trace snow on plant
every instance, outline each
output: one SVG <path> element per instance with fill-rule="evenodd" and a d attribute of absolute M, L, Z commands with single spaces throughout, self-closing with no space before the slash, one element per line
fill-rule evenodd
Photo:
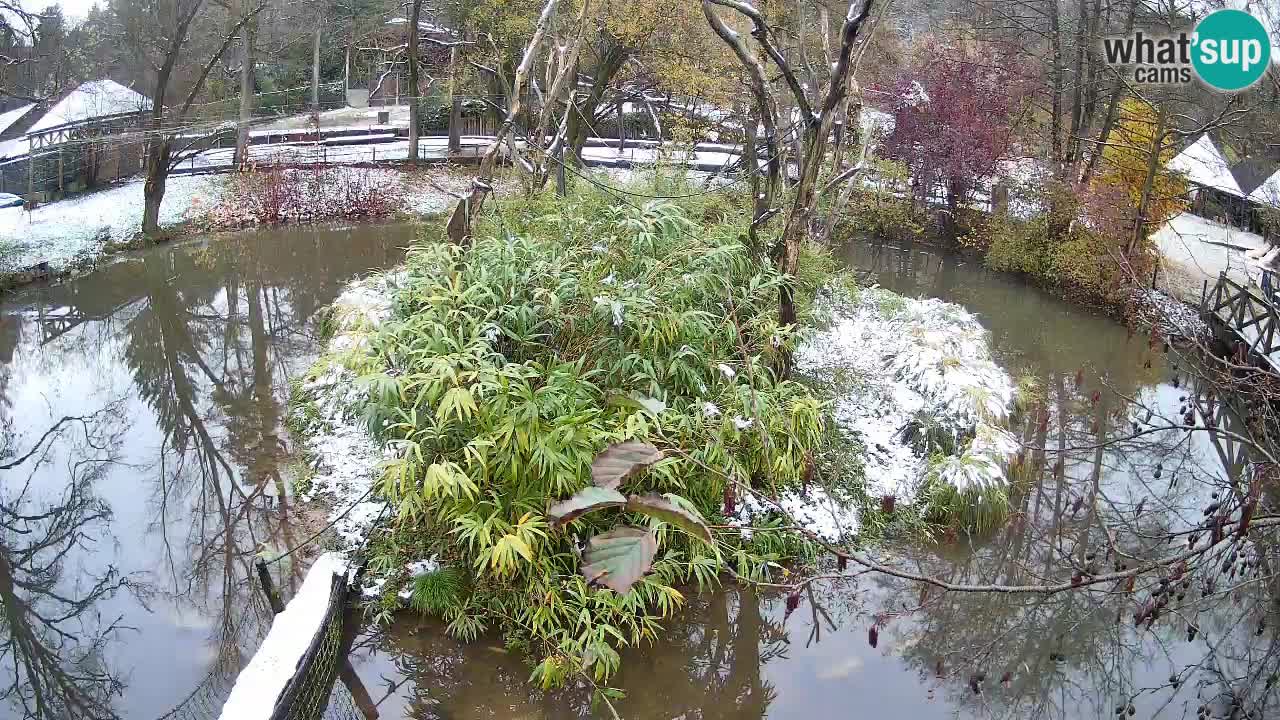
<path fill-rule="evenodd" d="M 836 386 L 836 421 L 860 438 L 865 448 L 867 494 L 893 496 L 900 502 L 914 501 L 929 484 L 944 484 L 964 498 L 976 499 L 978 493 L 1002 493 L 1006 480 L 1003 462 L 1014 452 L 1013 438 L 1004 430 L 1014 398 L 1014 381 L 991 357 L 987 332 L 973 315 L 959 306 L 932 299 L 908 299 L 875 287 L 856 291 L 827 291 L 818 299 L 827 324 L 800 347 L 796 357 L 798 370 Z"/>

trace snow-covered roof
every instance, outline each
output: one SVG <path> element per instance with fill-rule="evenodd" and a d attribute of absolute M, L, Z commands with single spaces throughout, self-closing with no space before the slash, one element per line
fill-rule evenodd
<path fill-rule="evenodd" d="M 1248 196 L 1250 200 L 1273 207 L 1280 208 L 1280 170 L 1278 170 L 1266 180 Z"/>
<path fill-rule="evenodd" d="M 0 141 L 0 161 L 9 160 L 9 159 L 26 155 L 29 151 L 30 141 L 24 136 L 5 141 Z"/>
<path fill-rule="evenodd" d="M 1191 184 L 1214 189 L 1241 197 L 1245 196 L 1230 170 L 1228 163 L 1213 143 L 1208 135 L 1204 134 L 1191 145 L 1181 152 L 1168 163 L 1168 169 L 1182 173 Z"/>
<path fill-rule="evenodd" d="M 52 106 L 27 132 L 31 133 L 66 124 L 86 121 L 94 118 L 151 109 L 151 100 L 145 96 L 112 80 L 105 79 L 83 83 Z"/>
<path fill-rule="evenodd" d="M 0 133 L 3 133 L 6 129 L 23 116 L 35 105 L 28 104 L 0 114 Z"/>

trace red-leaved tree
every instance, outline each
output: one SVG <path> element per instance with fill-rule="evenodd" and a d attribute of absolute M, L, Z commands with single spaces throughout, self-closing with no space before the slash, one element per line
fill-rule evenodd
<path fill-rule="evenodd" d="M 893 111 L 895 125 L 882 150 L 884 155 L 908 166 L 916 201 L 922 201 L 941 192 L 954 218 L 956 210 L 996 174 L 998 163 L 1008 152 L 1013 121 L 1028 94 L 1025 81 L 1010 69 L 1014 65 L 997 51 L 969 54 L 957 48 L 933 45 L 923 53 L 911 71 L 894 86 L 895 105 Z"/>

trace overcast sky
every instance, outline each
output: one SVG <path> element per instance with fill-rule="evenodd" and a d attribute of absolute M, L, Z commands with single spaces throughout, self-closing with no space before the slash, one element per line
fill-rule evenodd
<path fill-rule="evenodd" d="M 41 11 L 51 5 L 60 5 L 65 17 L 70 18 L 82 19 L 86 17 L 89 9 L 95 4 L 99 4 L 99 0 L 22 0 L 23 7 L 31 11 Z"/>

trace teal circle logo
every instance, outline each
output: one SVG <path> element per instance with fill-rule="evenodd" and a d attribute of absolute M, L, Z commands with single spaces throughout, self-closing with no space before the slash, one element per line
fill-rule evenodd
<path fill-rule="evenodd" d="M 1249 87 L 1261 78 L 1271 61 L 1270 39 L 1264 26 L 1257 18 L 1246 12 L 1232 9 L 1222 9 L 1205 16 L 1196 26 L 1191 59 L 1194 69 L 1203 82 L 1216 89 L 1224 91 L 1238 91 Z"/>

